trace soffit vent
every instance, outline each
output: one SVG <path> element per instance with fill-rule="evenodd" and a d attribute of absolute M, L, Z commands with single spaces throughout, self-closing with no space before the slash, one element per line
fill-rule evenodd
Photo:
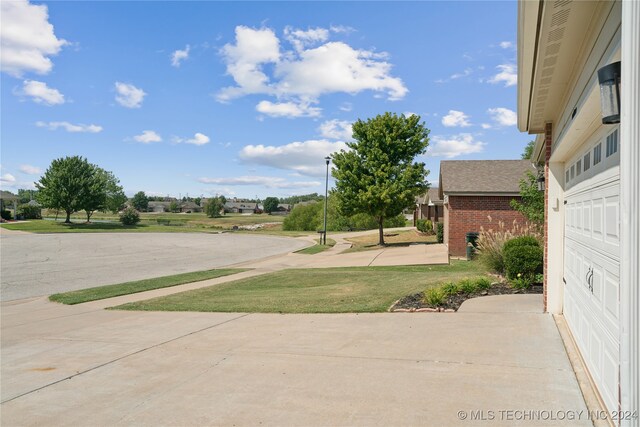
<path fill-rule="evenodd" d="M 554 5 L 554 9 L 562 8 L 572 3 L 572 0 L 557 0 Z"/>
<path fill-rule="evenodd" d="M 534 112 L 530 123 L 534 129 L 544 124 L 547 101 L 554 78 L 553 78 L 558 62 L 567 23 L 571 14 L 571 6 L 572 0 L 558 0 L 553 3 L 553 7 L 548 26 L 547 28 L 546 47 L 543 54 L 537 61 L 541 65 L 536 78 L 538 82 Z"/>

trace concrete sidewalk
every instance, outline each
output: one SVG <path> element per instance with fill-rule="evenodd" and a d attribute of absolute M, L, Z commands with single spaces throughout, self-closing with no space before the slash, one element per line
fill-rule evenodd
<path fill-rule="evenodd" d="M 556 415 L 562 411 L 587 411 L 553 318 L 539 312 L 540 298 L 516 295 L 503 300 L 493 298 L 494 312 L 426 313 L 381 314 L 293 315 L 224 313 L 172 313 L 107 311 L 86 306 L 61 306 L 40 298 L 2 305 L 2 372 L 0 422 L 4 425 L 403 425 L 447 426 L 490 425 L 592 425 L 586 418 L 568 421 L 516 418 L 516 411 L 547 411 Z M 495 312 L 504 305 L 522 307 L 518 312 Z M 481 417 L 493 416 L 493 421 L 477 421 Z M 493 304 L 488 297 L 482 311 Z"/>

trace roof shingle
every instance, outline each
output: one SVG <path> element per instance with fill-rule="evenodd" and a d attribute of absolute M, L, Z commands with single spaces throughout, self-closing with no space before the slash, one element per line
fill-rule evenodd
<path fill-rule="evenodd" d="M 535 173 L 536 169 L 529 160 L 466 160 L 462 161 L 440 161 L 440 182 L 441 194 L 460 193 L 519 193 L 519 180 L 524 177 L 527 170 Z"/>

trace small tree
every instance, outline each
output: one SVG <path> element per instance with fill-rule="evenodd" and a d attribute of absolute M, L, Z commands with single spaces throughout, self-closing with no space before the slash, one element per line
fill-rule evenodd
<path fill-rule="evenodd" d="M 54 159 L 51 164 L 39 181 L 35 183 L 38 190 L 37 199 L 42 206 L 50 209 L 61 210 L 65 211 L 66 215 L 65 223 L 70 223 L 70 215 L 74 212 L 84 209 L 89 190 L 94 183 L 93 181 L 95 172 L 94 165 L 90 164 L 85 158 L 77 156 Z"/>
<path fill-rule="evenodd" d="M 127 207 L 120 215 L 120 220 L 123 225 L 133 225 L 137 224 L 140 220 L 139 214 L 137 210 L 136 210 L 132 207 Z"/>
<path fill-rule="evenodd" d="M 169 211 L 173 213 L 178 212 L 179 208 L 179 206 L 177 202 L 175 201 L 171 201 L 169 205 Z"/>
<path fill-rule="evenodd" d="M 207 200 L 204 209 L 207 216 L 211 218 L 218 217 L 220 216 L 220 213 L 224 206 L 224 205 L 219 197 L 215 197 Z"/>
<path fill-rule="evenodd" d="M 528 171 L 526 177 L 521 179 L 519 184 L 521 200 L 519 201 L 515 199 L 511 200 L 510 204 L 513 209 L 519 211 L 526 217 L 528 221 L 532 222 L 539 226 L 544 225 L 544 192 L 539 191 L 537 187 L 537 178 L 532 172 Z"/>
<path fill-rule="evenodd" d="M 132 200 L 132 206 L 137 210 L 142 212 L 146 212 L 148 209 L 149 200 L 146 195 L 143 191 L 140 191 L 135 194 Z"/>
<path fill-rule="evenodd" d="M 535 146 L 535 140 L 530 140 L 525 147 L 521 157 L 524 160 L 531 159 L 531 158 L 533 154 L 533 150 Z"/>
<path fill-rule="evenodd" d="M 420 122 L 420 117 L 415 115 L 408 116 L 386 113 L 365 121 L 359 120 L 352 126 L 354 142 L 347 143 L 350 151 L 342 150 L 332 156 L 335 167 L 332 173 L 336 180 L 336 194 L 341 213 L 349 216 L 361 212 L 368 213 L 376 218 L 379 230 L 379 245 L 384 245 L 384 219 L 401 214 L 403 210 L 414 205 L 416 196 L 424 193 L 427 189 L 426 176 L 428 172 L 423 163 L 414 163 L 415 157 L 426 152 L 429 130 Z"/>
<path fill-rule="evenodd" d="M 269 214 L 277 210 L 279 203 L 279 199 L 275 197 L 267 197 L 264 201 L 263 203 L 264 211 Z"/>

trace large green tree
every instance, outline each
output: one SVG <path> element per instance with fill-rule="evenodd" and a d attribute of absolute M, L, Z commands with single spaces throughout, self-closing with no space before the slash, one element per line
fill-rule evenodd
<path fill-rule="evenodd" d="M 87 222 L 90 222 L 91 217 L 95 211 L 106 211 L 117 212 L 127 199 L 122 187 L 119 185 L 119 181 L 113 173 L 105 170 L 95 165 L 92 165 L 94 171 L 85 192 L 82 203 L 82 208 L 85 212 L 87 217 Z"/>
<path fill-rule="evenodd" d="M 279 203 L 279 199 L 275 197 L 266 197 L 263 203 L 264 211 L 269 214 L 277 210 Z"/>
<path fill-rule="evenodd" d="M 429 131 L 416 115 L 409 116 L 387 113 L 365 121 L 359 119 L 352 127 L 354 142 L 347 143 L 349 150 L 342 150 L 332 155 L 334 166 L 332 174 L 336 180 L 335 193 L 341 213 L 348 216 L 360 213 L 370 214 L 376 219 L 379 231 L 379 245 L 384 245 L 384 220 L 395 216 L 415 204 L 415 197 L 427 191 L 426 177 L 428 173 L 423 162 L 415 162 L 415 157 L 425 153 L 427 148 Z"/>
<path fill-rule="evenodd" d="M 79 156 L 54 159 L 51 164 L 39 181 L 35 183 L 38 190 L 37 199 L 42 206 L 50 209 L 61 210 L 65 211 L 66 215 L 65 223 L 70 223 L 70 215 L 74 212 L 84 209 L 84 206 L 94 179 L 95 167 L 84 158 Z"/>
<path fill-rule="evenodd" d="M 132 202 L 132 206 L 137 210 L 141 212 L 146 212 L 148 209 L 149 200 L 145 193 L 142 191 L 138 191 L 133 197 Z"/>

